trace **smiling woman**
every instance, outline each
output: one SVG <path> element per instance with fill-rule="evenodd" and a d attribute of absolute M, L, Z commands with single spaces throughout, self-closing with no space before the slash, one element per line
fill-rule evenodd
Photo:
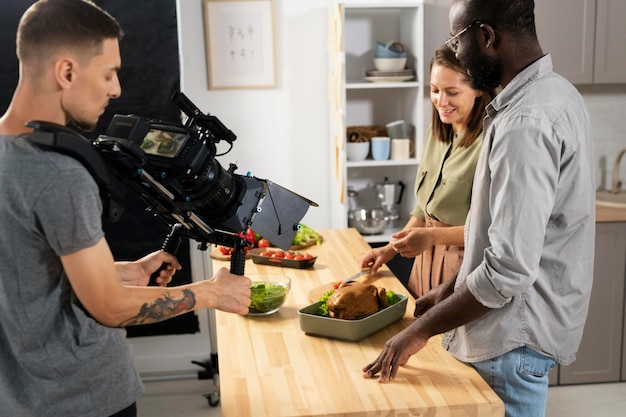
<path fill-rule="evenodd" d="M 397 252 L 405 258 L 415 258 L 408 280 L 407 287 L 414 297 L 419 297 L 434 287 L 449 279 L 457 272 L 463 258 L 463 225 L 469 209 L 473 177 L 482 143 L 482 121 L 485 107 L 493 97 L 493 92 L 473 89 L 468 74 L 456 59 L 452 50 L 443 44 L 435 52 L 431 61 L 430 94 L 432 105 L 432 118 L 416 180 L 416 193 L 418 202 L 403 230 L 395 234 L 391 243 L 367 252 L 361 260 L 361 267 L 368 267 L 371 261 L 375 266 L 391 260 Z M 452 43 L 468 30 L 467 26 L 447 42 Z"/>

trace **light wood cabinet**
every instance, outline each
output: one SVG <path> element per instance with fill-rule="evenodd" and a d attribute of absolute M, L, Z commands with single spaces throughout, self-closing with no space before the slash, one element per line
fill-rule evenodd
<path fill-rule="evenodd" d="M 375 208 L 375 185 L 384 182 L 385 178 L 394 183 L 400 181 L 406 186 L 399 209 L 400 219 L 381 234 L 363 237 L 369 242 L 389 241 L 391 234 L 405 224 L 416 203 L 415 197 L 412 193 L 424 137 L 423 119 L 424 115 L 424 2 L 382 2 L 359 4 L 337 4 L 330 7 L 329 42 L 329 82 L 331 157 L 333 172 L 331 183 L 331 227 L 344 229 L 348 224 L 347 190 L 349 186 L 358 192 L 365 208 Z M 410 159 L 377 161 L 369 159 L 362 161 L 347 161 L 346 156 L 346 129 L 350 126 L 383 126 L 395 120 L 404 120 L 415 127 L 414 153 Z M 376 41 L 387 42 L 393 40 L 401 42 L 404 46 L 408 56 L 406 67 L 415 69 L 416 79 L 412 81 L 397 81 L 371 82 L 365 79 L 366 71 L 374 69 L 374 47 Z"/>
<path fill-rule="evenodd" d="M 555 71 L 569 79 L 574 84 L 626 83 L 626 58 L 623 42 L 626 37 L 626 26 L 623 22 L 626 17 L 626 3 L 622 0 L 544 0 L 535 2 L 535 12 L 537 32 L 543 51 L 551 53 Z"/>

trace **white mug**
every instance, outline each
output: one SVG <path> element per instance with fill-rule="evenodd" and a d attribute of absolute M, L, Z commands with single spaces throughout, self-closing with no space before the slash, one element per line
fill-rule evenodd
<path fill-rule="evenodd" d="M 372 137 L 371 140 L 371 150 L 372 156 L 374 160 L 385 160 L 389 159 L 390 153 L 390 137 Z"/>
<path fill-rule="evenodd" d="M 406 138 L 395 138 L 391 140 L 391 160 L 405 160 L 410 158 L 410 139 Z"/>

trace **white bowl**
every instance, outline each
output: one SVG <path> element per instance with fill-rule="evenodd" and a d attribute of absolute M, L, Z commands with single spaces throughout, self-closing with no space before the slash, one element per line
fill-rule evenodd
<path fill-rule="evenodd" d="M 374 64 L 377 70 L 382 71 L 399 71 L 404 69 L 406 64 L 407 58 L 406 57 L 402 58 L 374 58 Z"/>
<path fill-rule="evenodd" d="M 250 274 L 246 275 L 252 280 L 251 292 L 252 290 L 251 301 L 248 316 L 263 316 L 272 314 L 278 311 L 283 304 L 290 290 L 291 283 L 291 279 L 284 275 L 278 274 L 265 273 L 261 274 Z"/>
<path fill-rule="evenodd" d="M 348 160 L 353 161 L 362 161 L 366 159 L 369 153 L 370 149 L 370 141 L 364 142 L 346 142 L 346 155 Z"/>

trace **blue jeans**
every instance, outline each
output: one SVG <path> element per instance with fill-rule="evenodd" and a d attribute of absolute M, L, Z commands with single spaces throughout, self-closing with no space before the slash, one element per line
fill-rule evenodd
<path fill-rule="evenodd" d="M 471 364 L 481 376 L 492 388 L 505 404 L 505 417 L 544 417 L 546 412 L 548 389 L 548 372 L 557 365 L 554 360 L 527 347 L 521 347 L 496 358 Z"/>

